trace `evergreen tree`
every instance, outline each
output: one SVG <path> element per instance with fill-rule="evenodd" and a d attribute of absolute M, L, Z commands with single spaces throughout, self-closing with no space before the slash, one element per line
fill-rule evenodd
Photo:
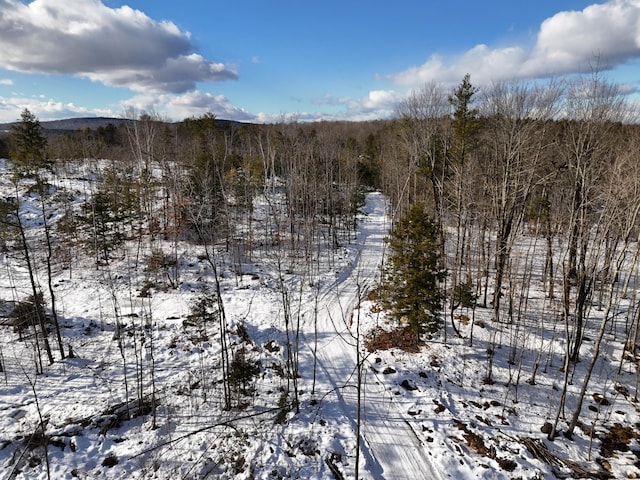
<path fill-rule="evenodd" d="M 384 270 L 381 291 L 382 305 L 391 311 L 393 316 L 399 321 L 406 321 L 410 329 L 419 334 L 436 332 L 441 323 L 440 315 L 445 297 L 440 284 L 446 278 L 447 272 L 441 268 L 440 230 L 437 223 L 427 216 L 424 204 L 420 203 L 414 205 L 398 223 L 391 233 L 389 241 L 392 253 Z"/>
<path fill-rule="evenodd" d="M 50 168 L 50 163 L 46 157 L 46 149 L 47 141 L 39 121 L 35 115 L 25 108 L 21 115 L 21 122 L 11 127 L 10 136 L 10 157 L 13 162 L 18 174 L 29 176 L 37 170 L 43 168 Z"/>
<path fill-rule="evenodd" d="M 479 90 L 470 83 L 470 75 L 466 74 L 460 84 L 449 97 L 449 102 L 453 111 L 452 116 L 452 121 L 453 137 L 450 152 L 453 161 L 461 165 L 463 165 L 468 152 L 472 147 L 475 139 L 480 129 L 479 110 L 473 107 L 473 97 Z"/>

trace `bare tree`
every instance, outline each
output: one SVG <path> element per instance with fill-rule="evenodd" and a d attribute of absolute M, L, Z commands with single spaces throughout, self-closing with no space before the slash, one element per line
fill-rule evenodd
<path fill-rule="evenodd" d="M 219 219 L 218 215 L 220 198 L 215 181 L 215 174 L 209 170 L 210 165 L 206 164 L 201 167 L 206 170 L 200 171 L 200 175 L 191 173 L 187 187 L 190 194 L 189 204 L 186 206 L 187 214 L 196 232 L 198 240 L 204 249 L 204 257 L 212 269 L 214 285 L 214 298 L 217 308 L 222 373 L 223 395 L 225 408 L 231 408 L 231 389 L 229 383 L 230 356 L 228 342 L 228 334 L 226 313 L 222 293 L 220 265 L 220 260 L 217 251 L 219 239 L 218 232 Z"/>
<path fill-rule="evenodd" d="M 572 85 L 567 102 L 567 113 L 570 119 L 566 124 L 562 145 L 565 154 L 571 192 L 568 226 L 568 239 L 563 255 L 563 312 L 566 351 L 564 362 L 563 381 L 558 408 L 553 426 L 548 435 L 551 440 L 555 435 L 559 419 L 564 409 L 571 365 L 578 361 L 596 281 L 606 281 L 609 294 L 606 309 L 599 326 L 592 356 L 583 379 L 576 406 L 566 436 L 571 437 L 579 417 L 585 393 L 594 367 L 599 358 L 599 354 L 606 326 L 611 320 L 610 314 L 614 291 L 613 286 L 617 279 L 623 260 L 627 254 L 630 231 L 637 226 L 638 208 L 629 209 L 630 196 L 636 195 L 636 187 L 620 188 L 620 150 L 621 142 L 616 142 L 616 121 L 623 121 L 627 112 L 623 99 L 616 86 L 604 81 L 595 73 L 590 79 L 582 78 Z M 609 242 L 620 235 L 626 239 L 620 247 L 610 250 L 615 260 L 609 263 L 615 271 L 602 275 Z M 615 228 L 615 222 L 625 216 L 629 223 L 623 222 L 624 228 Z M 633 206 L 637 205 L 637 197 L 632 197 Z M 605 182 L 606 178 L 612 179 L 617 184 Z"/>
<path fill-rule="evenodd" d="M 447 175 L 447 151 L 449 147 L 448 117 L 449 109 L 448 97 L 443 89 L 435 82 L 431 82 L 414 92 L 398 105 L 396 114 L 401 120 L 401 142 L 409 162 L 409 169 L 407 173 L 405 191 L 409 207 L 415 202 L 431 200 L 435 214 L 435 219 L 443 236 L 444 196 L 444 182 Z M 423 190 L 423 180 L 427 181 L 431 188 L 430 196 Z M 444 262 L 444 236 L 440 240 L 442 250 L 441 257 Z"/>
<path fill-rule="evenodd" d="M 565 303 L 569 308 L 571 290 L 576 289 L 572 308 L 575 320 L 575 331 L 572 341 L 571 361 L 577 361 L 584 331 L 585 310 L 593 288 L 593 272 L 588 272 L 588 248 L 592 227 L 595 223 L 597 212 L 594 201 L 604 169 L 611 159 L 616 122 L 623 121 L 627 111 L 621 94 L 617 86 L 604 81 L 597 73 L 588 78 L 582 77 L 571 85 L 567 99 L 567 113 L 568 119 L 561 144 L 570 178 L 570 186 L 572 194 L 568 224 L 569 237 L 567 249 L 563 257 L 566 264 L 564 269 L 568 277 L 565 281 Z"/>
<path fill-rule="evenodd" d="M 546 122 L 554 118 L 558 111 L 560 90 L 553 84 L 545 86 L 536 86 L 518 82 L 502 82 L 493 84 L 492 88 L 486 92 L 481 111 L 488 126 L 486 133 L 488 137 L 485 142 L 489 159 L 487 180 L 490 186 L 489 190 L 493 204 L 493 214 L 496 229 L 495 268 L 493 302 L 493 312 L 494 320 L 499 320 L 503 281 L 509 258 L 515 237 L 523 221 L 527 205 L 534 187 L 538 181 L 537 170 L 545 146 L 545 132 Z"/>

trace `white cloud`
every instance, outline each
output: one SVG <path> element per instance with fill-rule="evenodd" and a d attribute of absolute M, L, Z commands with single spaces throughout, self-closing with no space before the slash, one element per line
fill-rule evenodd
<path fill-rule="evenodd" d="M 397 93 L 393 91 L 376 90 L 369 92 L 368 96 L 356 103 L 361 106 L 360 109 L 370 110 L 393 109 L 399 100 L 399 97 Z"/>
<path fill-rule="evenodd" d="M 538 74 L 569 73 L 588 70 L 590 66 L 609 69 L 640 56 L 640 0 L 611 0 L 607 3 L 592 5 L 581 11 L 561 12 L 544 21 L 539 31 L 536 44 L 528 61 L 523 66 L 526 75 Z"/>
<path fill-rule="evenodd" d="M 298 119 L 307 121 L 320 120 L 336 120 L 365 121 L 383 118 L 388 118 L 392 116 L 397 104 L 402 98 L 400 94 L 392 90 L 372 90 L 364 97 L 357 99 L 346 97 L 335 97 L 331 95 L 326 95 L 319 99 L 316 99 L 313 103 L 320 105 L 327 105 L 333 107 L 344 107 L 342 111 L 328 113 L 324 112 L 306 113 L 298 113 Z"/>
<path fill-rule="evenodd" d="M 6 98 L 0 97 L 0 123 L 18 121 L 24 108 L 28 108 L 42 121 L 64 118 L 91 116 L 120 117 L 131 107 L 135 111 L 158 112 L 170 121 L 179 121 L 189 117 L 197 117 L 210 112 L 215 114 L 217 118 L 245 122 L 268 123 L 293 122 L 309 122 L 323 120 L 335 120 L 364 121 L 392 117 L 395 106 L 402 96 L 393 91 L 376 90 L 359 99 L 324 97 L 319 103 L 333 107 L 339 107 L 339 111 L 325 112 L 321 111 L 309 112 L 268 113 L 262 112 L 254 114 L 234 105 L 224 96 L 195 90 L 180 94 L 159 94 L 151 93 L 137 95 L 121 103 L 118 109 L 90 109 L 41 97 L 26 98 L 22 97 Z"/>
<path fill-rule="evenodd" d="M 214 113 L 218 118 L 231 120 L 244 121 L 252 121 L 256 118 L 251 114 L 242 109 L 231 104 L 227 98 L 223 95 L 214 95 L 209 93 L 197 91 L 192 91 L 181 95 L 175 96 L 171 96 L 166 103 L 166 110 L 169 115 L 174 118 L 183 119 L 192 116 L 199 116 L 208 112 Z"/>
<path fill-rule="evenodd" d="M 142 92 L 162 92 L 181 93 L 194 88 L 197 82 L 210 82 L 237 78 L 237 74 L 223 64 L 211 62 L 194 52 L 189 33 L 180 31 L 172 22 L 152 20 L 142 12 L 129 7 L 109 8 L 99 0 L 35 0 L 27 4 L 14 0 L 0 0 L 0 66 L 10 70 L 32 73 L 72 74 L 112 86 L 119 86 Z"/>
<path fill-rule="evenodd" d="M 157 95 L 153 94 L 138 95 L 122 103 L 122 112 L 131 107 L 138 111 L 153 111 L 166 115 L 170 120 L 178 121 L 190 117 L 197 117 L 210 112 L 215 114 L 217 118 L 247 122 L 266 123 L 275 123 L 296 121 L 305 122 L 324 120 L 340 120 L 363 121 L 392 117 L 397 102 L 402 98 L 399 93 L 392 91 L 378 90 L 372 91 L 365 97 L 358 99 L 354 99 L 346 97 L 338 98 L 327 95 L 313 102 L 319 105 L 331 106 L 331 112 L 316 111 L 311 113 L 303 111 L 283 113 L 252 113 L 234 105 L 223 95 L 216 95 L 196 90 L 178 95 L 168 94 Z M 335 107 L 341 108 L 336 113 Z"/>
<path fill-rule="evenodd" d="M 605 3 L 592 5 L 581 11 L 571 11 L 561 12 L 545 20 L 541 25 L 532 49 L 517 45 L 495 48 L 480 44 L 459 55 L 447 58 L 434 54 L 423 64 L 386 77 L 398 85 L 414 87 L 433 80 L 452 85 L 459 83 L 466 73 L 470 73 L 475 84 L 485 84 L 494 80 L 524 78 L 539 78 L 563 74 L 590 72 L 591 68 L 610 69 L 640 57 L 640 0 L 611 0 Z"/>
<path fill-rule="evenodd" d="M 217 64 L 205 61 L 198 53 L 167 59 L 162 69 L 142 71 L 138 69 L 116 69 L 94 73 L 87 73 L 79 74 L 92 80 L 104 83 L 108 85 L 124 85 L 133 90 L 140 92 L 162 92 L 181 93 L 196 88 L 196 82 L 212 81 L 216 79 L 223 79 L 228 76 L 228 72 L 223 64 Z"/>
<path fill-rule="evenodd" d="M 0 85 L 8 86 L 12 86 L 14 84 L 13 80 L 9 79 L 0 79 Z"/>
<path fill-rule="evenodd" d="M 372 90 L 364 97 L 357 99 L 352 99 L 346 103 L 346 110 L 336 115 L 336 119 L 342 120 L 361 121 L 365 121 L 383 118 L 388 118 L 392 116 L 396 107 L 402 96 L 398 93 L 392 90 Z"/>
<path fill-rule="evenodd" d="M 215 95 L 197 90 L 193 90 L 180 95 L 138 95 L 122 103 L 125 111 L 129 106 L 139 111 L 155 111 L 165 114 L 170 120 L 179 121 L 189 117 L 197 117 L 210 112 L 215 114 L 217 118 L 230 120 L 245 121 L 256 121 L 257 117 L 240 108 L 233 106 L 224 95 Z"/>
<path fill-rule="evenodd" d="M 26 108 L 35 114 L 42 121 L 52 120 L 61 118 L 101 116 L 111 117 L 118 116 L 118 113 L 108 109 L 90 109 L 78 106 L 72 103 L 66 103 L 44 98 L 36 98 L 14 97 L 10 98 L 0 97 L 0 123 L 7 123 L 20 120 L 21 112 Z"/>

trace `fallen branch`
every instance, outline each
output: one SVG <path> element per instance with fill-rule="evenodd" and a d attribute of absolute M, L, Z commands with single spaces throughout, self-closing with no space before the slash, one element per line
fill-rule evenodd
<path fill-rule="evenodd" d="M 520 441 L 535 458 L 555 467 L 570 469 L 572 478 L 609 479 L 614 478 L 612 474 L 602 469 L 596 472 L 591 472 L 576 462 L 561 458 L 551 452 L 545 444 L 540 439 L 527 437 L 519 437 Z"/>
<path fill-rule="evenodd" d="M 325 462 L 330 470 L 334 476 L 335 480 L 344 480 L 344 477 L 337 466 L 337 461 L 341 461 L 341 456 L 334 452 L 324 458 Z"/>
<path fill-rule="evenodd" d="M 234 422 L 259 416 L 269 413 L 273 413 L 281 410 L 281 407 L 275 407 L 251 414 L 241 416 L 209 425 L 185 434 L 181 436 L 158 444 L 152 447 L 142 451 L 137 454 L 130 457 L 130 459 L 134 459 L 138 457 L 163 447 L 180 441 L 191 436 L 216 428 L 223 427 L 233 427 Z"/>

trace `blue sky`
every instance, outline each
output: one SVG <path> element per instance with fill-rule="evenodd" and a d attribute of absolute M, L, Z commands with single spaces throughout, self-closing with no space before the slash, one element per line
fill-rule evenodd
<path fill-rule="evenodd" d="M 80 116 L 122 116 L 126 110 L 157 112 L 172 121 L 211 112 L 220 118 L 262 122 L 288 120 L 360 120 L 390 117 L 396 104 L 414 89 L 434 80 L 449 89 L 458 83 L 469 72 L 473 84 L 481 87 L 493 81 L 518 78 L 527 80 L 590 72 L 596 63 L 609 78 L 634 93 L 640 88 L 640 0 L 614 0 L 598 3 L 574 0 L 451 2 L 352 0 L 309 2 L 249 0 L 186 0 L 182 2 L 158 0 L 0 0 L 0 122 L 15 121 L 26 106 L 42 120 Z"/>

